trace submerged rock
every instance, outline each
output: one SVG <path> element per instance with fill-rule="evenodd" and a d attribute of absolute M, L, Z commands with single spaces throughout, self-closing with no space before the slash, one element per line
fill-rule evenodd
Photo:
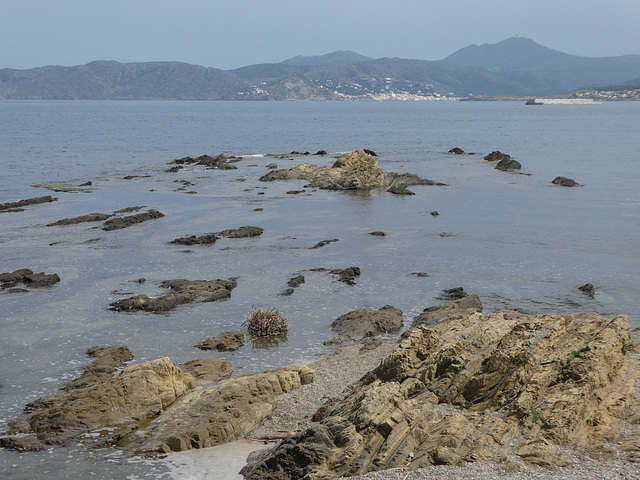
<path fill-rule="evenodd" d="M 187 237 L 177 238 L 168 243 L 190 246 L 193 245 L 210 245 L 215 243 L 218 238 L 215 234 L 207 234 L 199 236 L 194 235 Z"/>
<path fill-rule="evenodd" d="M 633 402 L 638 371 L 633 360 L 624 354 L 629 347 L 630 331 L 627 317 L 605 318 L 595 314 L 569 315 L 527 315 L 516 312 L 501 312 L 488 315 L 476 313 L 461 319 L 449 320 L 432 328 L 422 326 L 409 331 L 397 349 L 375 369 L 330 402 L 314 417 L 319 423 L 251 457 L 241 472 L 247 480 L 305 479 L 312 480 L 349 476 L 398 467 L 418 468 L 436 464 L 460 465 L 474 461 L 501 461 L 500 450 L 510 444 L 527 464 L 548 465 L 567 463 L 556 446 L 569 445 L 599 455 L 604 444 L 620 437 L 623 416 Z"/>
<path fill-rule="evenodd" d="M 119 229 L 123 229 L 149 220 L 161 218 L 165 216 L 161 212 L 152 209 L 147 212 L 131 215 L 130 216 L 111 218 L 105 222 L 102 229 L 106 231 L 111 231 Z"/>
<path fill-rule="evenodd" d="M 161 286 L 172 289 L 169 293 L 157 298 L 151 298 L 146 295 L 139 295 L 120 300 L 115 302 L 110 305 L 110 309 L 116 311 L 125 311 L 129 312 L 141 310 L 157 313 L 168 311 L 180 305 L 193 302 L 197 300 L 204 302 L 211 302 L 230 298 L 231 294 L 231 290 L 237 286 L 236 280 L 216 280 L 206 281 L 204 280 L 192 281 L 182 279 L 164 281 Z"/>
<path fill-rule="evenodd" d="M 104 221 L 108 219 L 114 215 L 112 214 L 95 213 L 87 214 L 75 217 L 62 219 L 53 223 L 48 224 L 47 226 L 59 226 L 75 224 L 87 222 L 91 222 Z"/>
<path fill-rule="evenodd" d="M 503 171 L 519 170 L 522 168 L 521 163 L 517 161 L 510 158 L 504 158 L 498 162 L 495 168 L 496 169 Z"/>
<path fill-rule="evenodd" d="M 580 186 L 575 180 L 565 177 L 561 176 L 557 176 L 552 182 L 553 184 L 558 185 L 564 187 L 576 187 Z"/>
<path fill-rule="evenodd" d="M 491 161 L 500 161 L 511 158 L 510 155 L 502 153 L 503 152 L 498 151 L 494 151 L 484 157 L 483 156 L 484 160 Z"/>
<path fill-rule="evenodd" d="M 579 290 L 585 294 L 591 297 L 595 297 L 595 288 L 593 284 L 589 283 L 586 284 L 579 287 Z"/>
<path fill-rule="evenodd" d="M 48 287 L 60 282 L 60 278 L 57 273 L 49 274 L 45 274 L 44 272 L 36 273 L 29 269 L 20 269 L 13 272 L 0 273 L 0 284 L 2 289 L 11 289 L 21 283 L 32 288 L 39 288 Z"/>
<path fill-rule="evenodd" d="M 224 230 L 218 233 L 218 235 L 228 238 L 247 238 L 251 237 L 260 236 L 264 231 L 264 229 L 259 227 L 253 226 L 245 226 L 237 228 Z"/>
<path fill-rule="evenodd" d="M 25 206 L 34 205 L 36 204 L 53 202 L 57 200 L 57 198 L 49 196 L 43 196 L 27 199 L 22 200 L 15 202 L 9 202 L 0 204 L 0 212 L 16 212 L 23 211 Z"/>

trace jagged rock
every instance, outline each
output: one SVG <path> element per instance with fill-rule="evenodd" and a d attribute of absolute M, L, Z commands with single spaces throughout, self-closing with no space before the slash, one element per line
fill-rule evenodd
<path fill-rule="evenodd" d="M 379 335 L 382 333 L 395 333 L 399 331 L 403 324 L 403 312 L 400 310 L 389 305 L 386 305 L 378 310 L 374 310 L 366 308 L 349 312 L 339 317 L 332 323 L 331 328 L 342 336 L 354 339 L 362 339 Z"/>
<path fill-rule="evenodd" d="M 415 192 L 414 192 L 410 190 L 404 185 L 394 185 L 387 190 L 387 192 L 397 195 L 415 195 Z"/>
<path fill-rule="evenodd" d="M 417 175 L 410 173 L 403 173 L 401 174 L 390 172 L 386 175 L 388 175 L 390 182 L 390 188 L 398 187 L 417 186 L 422 185 L 431 186 L 436 185 L 441 186 L 446 185 L 442 183 L 437 183 L 431 180 L 422 178 Z"/>
<path fill-rule="evenodd" d="M 498 151 L 494 151 L 484 157 L 484 160 L 491 161 L 500 161 L 506 159 L 511 159 L 510 155 L 502 153 L 503 152 Z"/>
<path fill-rule="evenodd" d="M 288 281 L 287 285 L 292 288 L 297 288 L 305 283 L 305 278 L 302 274 L 292 278 Z"/>
<path fill-rule="evenodd" d="M 458 319 L 465 318 L 474 313 L 478 313 L 482 312 L 482 304 L 478 296 L 474 294 L 459 299 L 443 306 L 435 306 L 426 308 L 419 316 L 414 319 L 412 326 L 416 327 L 420 325 L 433 326 L 450 319 Z"/>
<path fill-rule="evenodd" d="M 199 236 L 194 235 L 186 237 L 177 238 L 168 243 L 190 246 L 193 245 L 210 245 L 215 243 L 218 237 L 214 234 L 207 234 Z"/>
<path fill-rule="evenodd" d="M 355 285 L 355 277 L 359 277 L 361 273 L 359 267 L 352 266 L 344 269 L 333 269 L 328 272 L 332 274 L 338 276 L 340 281 L 349 285 Z"/>
<path fill-rule="evenodd" d="M 136 214 L 129 216 L 112 218 L 106 221 L 103 225 L 103 230 L 108 231 L 130 227 L 132 225 L 141 223 L 150 220 L 164 217 L 164 214 L 156 210 L 151 209 L 147 212 Z"/>
<path fill-rule="evenodd" d="M 453 147 L 455 148 L 450 149 L 448 153 L 459 155 L 466 153 L 462 149 L 458 147 Z"/>
<path fill-rule="evenodd" d="M 29 436 L 12 437 L 14 436 L 6 437 L 0 437 L 0 447 L 9 450 L 14 450 L 18 452 L 26 452 L 41 451 L 45 449 L 45 445 L 37 439 L 36 435 L 27 435 Z"/>
<path fill-rule="evenodd" d="M 565 177 L 561 176 L 557 176 L 552 182 L 553 184 L 558 185 L 564 187 L 575 187 L 580 186 L 575 180 Z"/>
<path fill-rule="evenodd" d="M 11 212 L 18 212 L 23 210 L 22 206 L 23 207 L 43 203 L 47 203 L 52 202 L 57 200 L 57 198 L 49 196 L 43 196 L 39 197 L 21 200 L 16 202 L 9 202 L 0 204 L 0 212 L 10 211 Z"/>
<path fill-rule="evenodd" d="M 593 298 L 595 295 L 595 288 L 593 284 L 589 283 L 586 284 L 579 287 L 580 292 L 581 291 L 585 294 Z"/>
<path fill-rule="evenodd" d="M 208 384 L 218 382 L 231 376 L 234 370 L 232 366 L 231 362 L 215 358 L 208 358 L 190 361 L 179 365 L 180 368 L 185 372 L 193 376 L 197 385 Z"/>
<path fill-rule="evenodd" d="M 172 164 L 176 165 L 191 164 L 203 165 L 209 168 L 222 169 L 237 169 L 237 167 L 229 162 L 234 161 L 238 161 L 239 157 L 228 157 L 223 153 L 216 156 L 202 155 L 195 158 L 191 157 L 185 157 L 169 162 L 170 166 Z"/>
<path fill-rule="evenodd" d="M 324 240 L 319 242 L 312 247 L 311 248 L 311 249 L 315 249 L 323 247 L 330 244 L 331 243 L 337 242 L 340 240 L 338 239 L 332 239 L 330 240 Z"/>
<path fill-rule="evenodd" d="M 441 294 L 436 297 L 437 299 L 444 300 L 451 300 L 451 301 L 460 299 L 468 296 L 468 294 L 464 291 L 463 287 L 453 287 L 455 288 L 443 290 Z"/>
<path fill-rule="evenodd" d="M 503 171 L 519 170 L 522 168 L 521 164 L 517 161 L 510 158 L 504 158 L 498 162 L 495 168 L 496 169 Z"/>
<path fill-rule="evenodd" d="M 208 339 L 195 345 L 195 347 L 204 350 L 216 350 L 220 352 L 234 351 L 244 345 L 245 335 L 243 331 L 231 331 Z"/>
<path fill-rule="evenodd" d="M 53 223 L 48 224 L 47 226 L 59 226 L 75 224 L 87 222 L 91 222 L 104 221 L 113 216 L 112 214 L 92 213 L 75 217 L 62 219 Z"/>
<path fill-rule="evenodd" d="M 169 293 L 157 298 L 151 298 L 144 294 L 131 297 L 117 301 L 111 304 L 110 309 L 116 311 L 133 311 L 142 310 L 156 313 L 168 311 L 182 304 L 193 302 L 199 299 L 203 302 L 211 302 L 230 298 L 231 294 L 231 290 L 237 286 L 235 280 L 229 280 L 193 281 L 179 279 L 163 281 L 161 286 L 172 289 Z"/>
<path fill-rule="evenodd" d="M 49 274 L 45 274 L 44 272 L 36 273 L 29 269 L 20 269 L 13 272 L 0 273 L 0 283 L 2 289 L 10 289 L 21 283 L 32 288 L 37 288 L 48 287 L 60 282 L 60 278 L 57 273 Z"/>
<path fill-rule="evenodd" d="M 314 480 L 356 475 L 372 471 L 407 466 L 411 469 L 437 464 L 458 465 L 473 461 L 501 461 L 500 450 L 510 444 L 526 463 L 538 465 L 567 464 L 567 458 L 559 453 L 557 446 L 567 445 L 598 455 L 604 444 L 620 437 L 623 416 L 634 400 L 638 371 L 634 360 L 625 355 L 629 346 L 630 330 L 626 315 L 610 319 L 594 314 L 533 316 L 511 311 L 485 315 L 477 313 L 430 328 L 423 326 L 410 330 L 397 349 L 375 369 L 343 392 L 314 417 L 319 423 L 252 457 L 241 472 L 247 480 L 303 479 Z"/>
<path fill-rule="evenodd" d="M 222 444 L 241 437 L 248 433 L 273 411 L 276 395 L 288 392 L 312 381 L 315 373 L 308 366 L 283 368 L 231 379 L 209 388 L 195 390 L 185 395 L 143 430 L 138 430 L 120 440 L 120 444 L 130 446 L 140 452 L 154 452 L 167 453 L 208 447 Z"/>
<path fill-rule="evenodd" d="M 187 391 L 194 388 L 195 382 L 192 376 L 183 372 L 166 358 L 126 367 L 120 373 L 116 370 L 130 354 L 125 347 L 117 346 L 103 349 L 98 347 L 90 350 L 89 354 L 97 356 L 96 362 L 78 379 L 65 387 L 65 392 L 30 403 L 25 410 L 25 416 L 10 423 L 11 433 L 25 432 L 37 434 L 40 441 L 46 444 L 61 444 L 78 435 L 105 428 L 131 429 L 161 413 Z"/>
<path fill-rule="evenodd" d="M 245 226 L 237 228 L 224 230 L 218 233 L 218 235 L 228 238 L 245 238 L 259 236 L 264 232 L 263 228 L 252 226 Z"/>

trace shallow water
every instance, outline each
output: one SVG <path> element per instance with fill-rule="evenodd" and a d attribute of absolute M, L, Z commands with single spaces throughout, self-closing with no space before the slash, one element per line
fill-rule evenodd
<path fill-rule="evenodd" d="M 55 392 L 89 362 L 83 352 L 95 345 L 128 344 L 138 363 L 167 355 L 176 363 L 211 356 L 232 360 L 237 374 L 285 365 L 306 363 L 331 351 L 321 343 L 332 336 L 330 322 L 352 309 L 390 304 L 404 311 L 406 327 L 424 307 L 442 303 L 436 299 L 441 290 L 459 286 L 480 296 L 486 312 L 507 308 L 564 314 L 593 310 L 604 315 L 629 314 L 632 326 L 640 326 L 638 251 L 640 201 L 637 126 L 640 122 L 640 103 L 529 108 L 519 103 L 378 103 L 74 102 L 4 101 L 0 103 L 1 154 L 0 203 L 50 194 L 59 198 L 54 203 L 31 206 L 21 213 L 0 213 L 0 272 L 25 268 L 59 274 L 62 280 L 54 287 L 21 294 L 0 293 L 0 423 L 19 415 L 27 401 Z M 270 162 L 284 169 L 305 161 L 329 166 L 339 153 L 365 147 L 377 152 L 384 170 L 415 173 L 448 186 L 410 187 L 417 195 L 405 197 L 377 191 L 365 194 L 312 190 L 293 196 L 286 191 L 303 189 L 304 182 L 258 182 Z M 0 469 L 7 478 L 79 478 L 94 475 L 152 479 L 167 470 L 159 463 L 137 463 L 116 451 L 77 447 L 26 455 L 0 451 Z M 174 278 L 205 279 L 239 277 L 230 301 L 182 306 L 167 315 L 111 312 L 108 303 L 135 294 L 161 295 L 160 281 Z M 289 340 L 275 348 L 244 347 L 234 353 L 201 352 L 192 346 L 208 337 L 240 327 L 251 308 L 278 307 L 290 320 Z M 47 228 L 55 220 L 95 212 L 108 213 L 134 205 L 157 209 L 166 217 L 118 231 L 103 232 L 96 223 Z M 165 173 L 167 161 L 189 155 L 224 153 L 244 155 L 236 170 L 218 171 L 190 165 L 178 173 Z M 264 227 L 263 236 L 247 239 L 220 239 L 215 245 L 184 247 L 167 243 L 177 237 L 215 232 L 244 225 Z M 522 175 L 498 171 L 481 157 L 494 150 L 506 152 L 523 164 Z M 31 185 L 91 180 L 91 193 L 56 193 Z M 353 287 L 311 268 L 343 268 L 354 265 L 363 271 Z M 302 273 L 307 281 L 289 297 L 280 296 L 289 278 Z M 264 154 L 324 150 L 327 156 L 273 158 Z M 558 174 L 576 179 L 582 188 L 560 188 L 550 182 Z M 577 288 L 589 281 L 596 286 L 595 298 L 586 297 Z M 453 156 L 446 152 L 456 146 L 479 155 Z M 340 239 L 321 249 L 309 249 L 320 240 Z M 384 238 L 367 234 L 377 230 L 388 232 Z M 176 180 L 192 182 L 184 191 Z"/>

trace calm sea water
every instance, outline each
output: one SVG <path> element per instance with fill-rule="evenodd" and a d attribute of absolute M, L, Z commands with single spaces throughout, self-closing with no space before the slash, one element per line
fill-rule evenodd
<path fill-rule="evenodd" d="M 31 400 L 55 392 L 89 363 L 83 352 L 95 345 L 127 344 L 139 363 L 167 355 L 176 363 L 212 356 L 231 360 L 238 374 L 286 365 L 307 363 L 331 351 L 321 343 L 332 336 L 330 322 L 352 309 L 390 304 L 405 311 L 405 326 L 426 307 L 442 303 L 436 298 L 442 290 L 459 286 L 480 296 L 486 312 L 509 308 L 564 314 L 593 310 L 604 315 L 628 314 L 633 327 L 640 326 L 640 240 L 639 103 L 607 103 L 596 106 L 548 106 L 533 108 L 520 103 L 378 103 L 76 102 L 0 101 L 0 203 L 51 194 L 59 201 L 30 207 L 21 213 L 0 213 L 0 272 L 24 268 L 59 274 L 62 280 L 56 287 L 19 294 L 0 293 L 0 430 Z M 414 173 L 449 185 L 445 187 L 411 187 L 416 196 L 400 197 L 385 193 L 358 194 L 318 191 L 292 196 L 286 191 L 302 189 L 304 182 L 259 183 L 270 162 L 284 169 L 305 161 L 329 166 L 339 153 L 361 148 L 374 149 L 384 170 Z M 158 478 L 166 471 L 162 463 L 136 461 L 115 450 L 92 450 L 77 446 L 30 454 L 0 451 L 2 478 Z M 238 277 L 238 285 L 227 302 L 185 305 L 166 315 L 116 313 L 108 310 L 109 303 L 132 294 L 161 295 L 160 281 L 176 278 L 207 279 Z M 229 354 L 201 352 L 192 346 L 208 337 L 240 327 L 251 308 L 278 307 L 290 320 L 289 340 L 275 348 L 246 347 Z M 119 231 L 105 232 L 90 223 L 64 227 L 45 227 L 62 218 L 141 205 L 164 212 L 164 218 Z M 212 246 L 188 248 L 167 244 L 176 237 L 208 233 L 251 224 L 266 229 L 261 238 L 222 240 Z M 178 173 L 166 173 L 166 163 L 176 158 L 224 152 L 244 156 L 236 171 L 216 171 L 190 166 Z M 523 175 L 498 171 L 481 157 L 495 149 L 509 154 L 523 164 Z M 344 285 L 325 273 L 309 272 L 313 267 L 342 268 L 355 265 L 363 271 L 355 286 Z M 92 181 L 92 193 L 55 193 L 33 185 Z M 276 158 L 266 155 L 323 149 L 330 153 L 326 157 Z M 307 282 L 290 297 L 281 296 L 288 279 L 302 272 Z M 582 188 L 562 188 L 550 184 L 558 174 L 576 179 Z M 596 286 L 595 298 L 586 297 L 577 288 L 588 282 Z M 478 155 L 453 156 L 446 152 L 455 146 Z M 311 251 L 318 241 L 337 238 L 339 242 Z M 376 229 L 387 232 L 386 238 L 367 235 Z M 175 180 L 192 182 L 185 191 Z"/>

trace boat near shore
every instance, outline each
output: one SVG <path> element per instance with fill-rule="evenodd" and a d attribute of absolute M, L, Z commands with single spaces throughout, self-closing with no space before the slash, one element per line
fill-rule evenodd
<path fill-rule="evenodd" d="M 596 101 L 592 99 L 588 98 L 531 98 L 525 102 L 525 105 L 595 105 L 602 104 L 602 101 Z"/>

